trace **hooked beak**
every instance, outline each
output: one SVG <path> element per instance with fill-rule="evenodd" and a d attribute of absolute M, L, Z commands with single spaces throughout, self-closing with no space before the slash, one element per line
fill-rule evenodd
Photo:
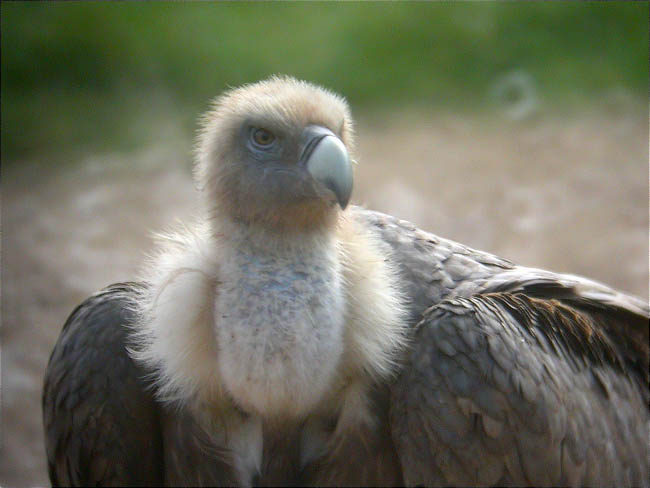
<path fill-rule="evenodd" d="M 310 125 L 304 129 L 301 136 L 302 148 L 299 164 L 305 168 L 314 179 L 333 192 L 341 208 L 345 209 L 349 201 L 353 185 L 353 173 L 349 155 L 343 142 L 330 130 L 320 126 Z"/>

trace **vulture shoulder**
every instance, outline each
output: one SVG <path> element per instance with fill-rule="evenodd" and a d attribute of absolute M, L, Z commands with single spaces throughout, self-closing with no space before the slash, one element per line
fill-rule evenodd
<path fill-rule="evenodd" d="M 230 454 L 212 437 L 189 411 L 180 405 L 161 402 L 156 397 L 155 372 L 144 368 L 128 354 L 134 346 L 131 334 L 135 318 L 134 303 L 141 298 L 149 284 L 129 282 L 112 285 L 88 298 L 74 310 L 66 322 L 50 357 L 45 376 L 42 401 L 48 471 L 53 486 L 155 486 L 170 485 L 235 486 L 237 482 Z"/>
<path fill-rule="evenodd" d="M 160 471 L 162 447 L 157 406 L 144 381 L 145 373 L 129 356 L 125 348 L 129 327 L 134 317 L 129 304 L 143 287 L 135 282 L 113 285 L 89 298 L 76 308 L 67 320 L 51 355 L 46 372 L 43 391 L 43 415 L 49 474 L 53 485 L 81 486 L 130 485 L 159 485 L 163 482 Z"/>
<path fill-rule="evenodd" d="M 648 322 L 650 315 L 647 304 L 586 279 L 516 266 L 506 261 L 428 234 L 390 216 L 364 211 L 359 214 L 391 246 L 391 258 L 399 264 L 411 303 L 414 333 L 399 376 L 391 387 L 390 420 L 392 433 L 406 485 L 598 485 L 613 486 L 648 485 L 648 440 L 650 421 L 648 405 Z"/>

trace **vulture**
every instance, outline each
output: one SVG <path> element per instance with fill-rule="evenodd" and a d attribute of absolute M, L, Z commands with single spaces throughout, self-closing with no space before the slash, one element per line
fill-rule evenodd
<path fill-rule="evenodd" d="M 524 267 L 421 230 L 396 218 L 348 204 L 353 186 L 353 125 L 346 100 L 326 89 L 288 77 L 275 77 L 225 92 L 204 117 L 197 145 L 195 171 L 201 210 L 182 227 L 161 236 L 138 281 L 114 284 L 85 300 L 70 315 L 51 354 L 44 381 L 42 404 L 49 477 L 54 486 L 124 485 L 258 486 L 267 485 L 422 485 L 649 486 L 648 303 L 585 278 Z"/>

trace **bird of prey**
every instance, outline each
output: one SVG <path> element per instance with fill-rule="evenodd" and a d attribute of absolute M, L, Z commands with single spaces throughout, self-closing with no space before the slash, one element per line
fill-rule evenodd
<path fill-rule="evenodd" d="M 648 405 L 648 304 L 588 279 L 529 268 L 430 234 L 394 217 L 348 205 L 353 185 L 353 126 L 346 101 L 325 89 L 287 77 L 276 77 L 224 93 L 205 117 L 197 146 L 196 173 L 202 208 L 196 220 L 161 238 L 141 281 L 115 284 L 86 299 L 67 319 L 50 359 L 43 389 L 43 413 L 49 473 L 53 485 L 408 485 L 494 485 L 647 486 L 650 412 Z"/>

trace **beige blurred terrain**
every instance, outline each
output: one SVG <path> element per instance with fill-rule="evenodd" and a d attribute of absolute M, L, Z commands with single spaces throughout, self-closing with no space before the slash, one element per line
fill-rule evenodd
<path fill-rule="evenodd" d="M 359 118 L 355 202 L 412 221 L 421 228 L 526 265 L 583 275 L 648 299 L 648 117 L 601 112 L 564 117 L 547 115 L 523 122 L 481 117 L 444 116 L 427 117 L 410 113 Z M 127 153 L 103 154 L 75 159 L 64 165 L 47 165 L 47 155 L 3 166 L 2 178 L 2 455 L 0 461 L 0 486 L 48 485 L 41 420 L 40 389 L 47 360 L 68 313 L 90 293 L 111 283 L 135 278 L 144 254 L 152 248 L 151 232 L 188 217 L 193 210 L 195 194 L 191 176 L 191 142 L 171 129 L 171 137 L 161 137 L 161 144 Z"/>

